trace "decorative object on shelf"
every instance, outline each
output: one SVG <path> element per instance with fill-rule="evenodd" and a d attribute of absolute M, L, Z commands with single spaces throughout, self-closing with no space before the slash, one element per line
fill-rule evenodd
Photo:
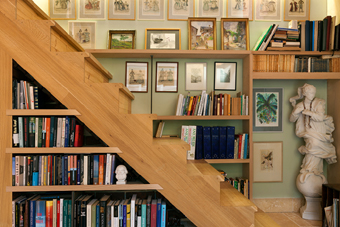
<path fill-rule="evenodd" d="M 283 182 L 283 141 L 277 142 L 253 142 L 254 154 L 254 182 Z"/>
<path fill-rule="evenodd" d="M 217 19 L 215 20 L 220 20 L 223 15 L 223 8 L 224 8 L 223 4 L 223 0 L 198 0 L 198 17 L 213 17 Z"/>
<path fill-rule="evenodd" d="M 285 21 L 296 20 L 302 21 L 311 19 L 310 18 L 310 0 L 284 0 L 284 19 Z"/>
<path fill-rule="evenodd" d="M 108 49 L 135 49 L 135 36 L 136 31 L 134 30 L 109 30 L 108 39 Z"/>
<path fill-rule="evenodd" d="M 109 0 L 108 3 L 108 8 L 109 6 L 108 13 L 108 20 L 135 20 L 135 6 L 136 4 L 135 0 Z"/>
<path fill-rule="evenodd" d="M 184 21 L 188 19 L 188 17 L 193 17 L 195 14 L 195 1 L 193 0 L 168 0 L 168 20 L 182 20 Z"/>
<path fill-rule="evenodd" d="M 189 37 L 189 50 L 216 50 L 216 19 L 214 18 L 188 18 Z"/>
<path fill-rule="evenodd" d="M 105 1 L 101 0 L 79 0 L 79 10 L 78 19 L 106 19 L 105 14 Z"/>
<path fill-rule="evenodd" d="M 221 21 L 221 49 L 224 50 L 249 50 L 249 27 L 248 18 L 243 19 L 235 18 L 222 18 Z"/>
<path fill-rule="evenodd" d="M 139 0 L 139 5 L 138 10 L 139 8 L 138 15 L 138 19 L 141 20 L 163 20 L 165 19 L 164 14 L 164 0 Z"/>
<path fill-rule="evenodd" d="M 253 132 L 258 131 L 265 132 L 263 131 L 274 132 L 282 132 L 282 110 L 283 88 L 253 88 Z"/>
<path fill-rule="evenodd" d="M 95 49 L 95 44 L 96 26 L 96 22 L 72 22 L 68 21 L 69 34 L 85 49 Z"/>
<path fill-rule="evenodd" d="M 295 134 L 299 137 L 304 139 L 305 145 L 299 146 L 298 151 L 305 156 L 302 163 L 300 173 L 297 178 L 296 183 L 298 189 L 304 196 L 306 200 L 306 204 L 300 208 L 300 213 L 304 219 L 315 220 L 321 220 L 322 212 L 320 204 L 322 192 L 322 184 L 326 184 L 327 180 L 323 174 L 323 159 L 325 159 L 329 165 L 337 162 L 336 152 L 335 148 L 332 144 L 333 140 L 332 133 L 335 129 L 332 117 L 325 114 L 325 100 L 315 97 L 316 89 L 313 85 L 305 84 L 303 86 L 298 88 L 298 95 L 291 98 L 289 100 L 294 108 L 290 116 L 290 122 L 296 122 Z M 296 100 L 304 99 L 302 101 L 296 104 Z"/>
<path fill-rule="evenodd" d="M 269 0 L 271 1 L 265 0 L 255 0 L 255 20 L 270 21 L 281 21 L 281 0 Z"/>
<path fill-rule="evenodd" d="M 156 62 L 156 92 L 172 92 L 177 93 L 178 89 L 178 62 Z"/>
<path fill-rule="evenodd" d="M 254 20 L 253 19 L 253 1 L 251 0 L 227 0 L 227 17 L 232 18 L 249 18 L 250 21 Z"/>
<path fill-rule="evenodd" d="M 125 86 L 132 92 L 148 93 L 148 62 L 126 62 L 126 71 Z"/>
<path fill-rule="evenodd" d="M 145 29 L 145 49 L 161 49 L 180 50 L 181 48 L 181 39 L 180 41 L 181 34 L 181 30 L 179 29 L 166 29 L 149 28 Z"/>
<path fill-rule="evenodd" d="M 50 0 L 48 1 L 49 5 L 49 16 L 52 18 L 50 19 L 59 20 L 75 20 L 76 18 L 76 0 Z"/>
<path fill-rule="evenodd" d="M 123 184 L 126 184 L 127 172 L 128 174 L 127 168 L 123 165 L 118 165 L 115 171 L 116 172 L 116 176 L 117 182 L 115 183 L 119 185 Z"/>
<path fill-rule="evenodd" d="M 215 65 L 214 69 L 215 73 L 214 78 L 214 90 L 229 90 L 234 91 L 236 90 L 237 70 L 237 63 L 235 62 L 215 62 L 214 65 Z"/>
<path fill-rule="evenodd" d="M 206 90 L 207 85 L 206 83 L 206 79 L 207 63 L 186 63 L 186 72 L 185 70 L 186 76 L 186 90 Z"/>

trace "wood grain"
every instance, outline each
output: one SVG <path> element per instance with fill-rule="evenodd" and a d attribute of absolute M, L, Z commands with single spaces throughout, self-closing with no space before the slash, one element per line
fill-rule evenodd
<path fill-rule="evenodd" d="M 119 148 L 115 147 L 72 147 L 60 148 L 56 147 L 48 148 L 38 147 L 40 148 L 19 148 L 15 147 L 17 148 L 6 148 L 6 153 L 13 154 L 85 154 L 106 153 L 122 153 L 122 152 Z"/>
<path fill-rule="evenodd" d="M 33 116 L 31 115 L 38 116 L 67 116 L 65 115 L 73 116 L 77 116 L 81 115 L 77 110 L 71 109 L 37 109 L 31 110 L 33 109 L 9 109 L 7 110 L 6 111 L 6 115 L 11 116 Z"/>

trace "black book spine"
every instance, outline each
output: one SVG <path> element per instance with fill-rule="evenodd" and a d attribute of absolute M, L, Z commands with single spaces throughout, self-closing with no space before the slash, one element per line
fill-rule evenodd
<path fill-rule="evenodd" d="M 13 147 L 19 147 L 19 138 L 18 123 L 18 116 L 13 116 L 12 119 L 13 125 L 12 123 L 13 131 Z"/>
<path fill-rule="evenodd" d="M 81 154 L 80 157 L 80 185 L 84 185 L 84 154 Z"/>
<path fill-rule="evenodd" d="M 74 147 L 75 136 L 75 132 L 76 120 L 74 117 L 71 117 L 70 120 L 70 125 L 69 144 L 70 147 Z"/>
<path fill-rule="evenodd" d="M 64 157 L 64 171 L 63 169 L 64 173 L 64 180 L 63 178 L 64 182 L 64 185 L 68 185 L 68 157 L 66 154 Z"/>
<path fill-rule="evenodd" d="M 34 147 L 35 145 L 35 118 L 33 117 L 29 117 L 29 143 L 30 147 Z"/>
<path fill-rule="evenodd" d="M 62 170 L 63 172 L 62 165 L 62 156 L 59 155 L 57 161 L 58 159 L 58 166 L 57 164 L 58 168 L 58 181 L 57 179 L 58 185 L 62 185 L 62 179 L 63 181 L 62 176 Z"/>
<path fill-rule="evenodd" d="M 92 155 L 90 155 L 90 163 L 89 161 L 90 167 L 90 172 L 89 177 L 90 175 L 89 179 L 90 177 L 90 185 L 93 185 L 94 168 L 94 156 Z"/>
<path fill-rule="evenodd" d="M 58 121 L 58 117 L 55 117 L 54 120 L 53 124 L 54 124 L 53 133 L 54 137 L 53 135 L 53 147 L 56 147 L 57 145 L 57 133 Z M 51 140 L 50 142 L 52 142 Z"/>
<path fill-rule="evenodd" d="M 313 23 L 311 20 L 310 25 L 310 48 L 309 46 L 311 52 L 313 49 L 314 43 L 312 41 L 314 40 L 312 38 L 314 34 L 313 33 Z"/>
<path fill-rule="evenodd" d="M 82 205 L 81 200 L 77 202 L 77 220 L 76 218 L 77 222 L 77 225 L 75 226 L 80 226 L 81 222 L 81 203 Z"/>
<path fill-rule="evenodd" d="M 34 94 L 34 109 L 39 109 L 38 97 L 38 93 L 39 91 L 37 86 L 34 86 L 33 90 Z"/>
<path fill-rule="evenodd" d="M 29 147 L 28 131 L 29 124 L 28 121 L 28 117 L 23 117 L 24 121 L 24 147 Z"/>
<path fill-rule="evenodd" d="M 102 227 L 106 227 L 106 208 L 105 210 L 106 206 L 106 201 L 100 201 L 100 222 L 99 226 Z"/>
<path fill-rule="evenodd" d="M 17 87 L 18 81 L 14 79 L 12 82 L 12 109 L 17 109 Z"/>
<path fill-rule="evenodd" d="M 80 226 L 82 227 L 86 227 L 86 209 L 87 201 L 82 201 L 81 204 L 81 218 L 80 222 L 81 220 Z"/>

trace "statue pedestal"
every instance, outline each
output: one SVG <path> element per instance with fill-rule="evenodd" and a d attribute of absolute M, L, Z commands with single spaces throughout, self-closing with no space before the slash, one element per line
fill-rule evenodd
<path fill-rule="evenodd" d="M 300 213 L 303 219 L 312 220 L 322 220 L 322 215 L 321 198 L 317 198 L 309 197 L 305 196 L 306 202 L 304 206 L 300 208 Z"/>
<path fill-rule="evenodd" d="M 122 181 L 117 181 L 116 183 L 117 185 L 121 185 L 126 184 L 126 180 Z"/>

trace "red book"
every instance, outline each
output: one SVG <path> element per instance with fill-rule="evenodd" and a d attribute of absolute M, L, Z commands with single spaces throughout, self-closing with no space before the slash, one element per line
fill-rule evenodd
<path fill-rule="evenodd" d="M 328 16 L 326 17 L 328 21 L 327 26 L 327 30 L 326 45 L 326 51 L 330 50 L 329 49 L 330 35 L 330 31 L 331 27 L 332 17 L 330 16 Z"/>
<path fill-rule="evenodd" d="M 60 227 L 60 200 L 57 200 L 57 227 Z"/>
<path fill-rule="evenodd" d="M 200 96 L 195 96 L 195 98 L 194 102 L 195 100 L 193 108 L 191 115 L 195 115 L 197 105 L 199 97 Z"/>
<path fill-rule="evenodd" d="M 53 227 L 53 201 L 46 201 L 46 227 Z"/>
<path fill-rule="evenodd" d="M 103 185 L 104 183 L 103 184 L 104 180 L 103 182 L 104 176 L 104 155 L 99 155 L 99 185 Z"/>
<path fill-rule="evenodd" d="M 46 118 L 46 147 L 51 147 L 50 144 L 50 120 L 51 120 L 50 118 Z"/>
<path fill-rule="evenodd" d="M 156 227 L 157 213 L 157 201 L 155 198 L 153 201 L 152 199 L 151 208 L 151 227 Z"/>
<path fill-rule="evenodd" d="M 83 129 L 84 131 L 83 125 L 76 125 L 75 130 L 75 136 L 74 147 L 79 147 L 83 146 Z"/>
<path fill-rule="evenodd" d="M 241 154 L 242 140 L 242 134 L 239 135 L 239 140 L 238 155 L 238 159 L 241 159 Z"/>

